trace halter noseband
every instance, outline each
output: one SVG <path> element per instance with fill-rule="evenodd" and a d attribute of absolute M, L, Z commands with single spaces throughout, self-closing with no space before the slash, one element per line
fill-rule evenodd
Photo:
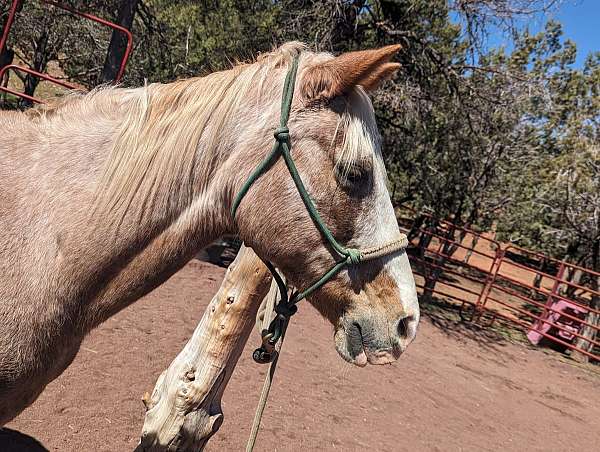
<path fill-rule="evenodd" d="M 263 174 L 268 171 L 278 158 L 283 157 L 289 172 L 311 218 L 322 235 L 340 258 L 324 275 L 303 291 L 294 291 L 290 297 L 285 283 L 271 262 L 264 261 L 276 282 L 280 293 L 280 299 L 275 308 L 276 316 L 267 329 L 262 332 L 262 346 L 255 351 L 253 355 L 254 360 L 260 363 L 266 363 L 273 360 L 275 345 L 285 331 L 289 319 L 297 310 L 296 304 L 303 299 L 310 295 L 329 281 L 339 272 L 347 266 L 357 265 L 361 262 L 376 259 L 405 249 L 408 244 L 406 235 L 399 233 L 398 238 L 383 245 L 363 250 L 352 248 L 346 248 L 338 243 L 331 232 L 322 219 L 303 183 L 290 153 L 291 145 L 289 130 L 287 126 L 291 108 L 299 59 L 298 54 L 294 59 L 285 79 L 283 90 L 279 127 L 274 132 L 275 142 L 271 151 L 261 162 L 251 174 L 238 193 L 234 200 L 231 211 L 234 218 L 242 200 L 256 180 Z"/>

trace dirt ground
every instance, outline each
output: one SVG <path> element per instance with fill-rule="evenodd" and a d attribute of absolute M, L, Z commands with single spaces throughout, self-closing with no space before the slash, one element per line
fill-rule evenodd
<path fill-rule="evenodd" d="M 423 318 L 416 341 L 395 365 L 358 369 L 343 362 L 334 351 L 331 328 L 309 305 L 302 305 L 292 323 L 257 443 L 257 451 L 486 451 L 551 451 L 596 450 L 600 441 L 597 422 L 600 417 L 600 373 L 597 366 L 577 367 L 555 353 L 490 339 L 490 333 L 432 316 Z M 135 448 L 143 422 L 142 394 L 152 389 L 157 377 L 186 342 L 213 293 L 218 289 L 224 270 L 195 260 L 159 289 L 105 323 L 87 338 L 73 365 L 47 388 L 36 402 L 0 432 L 0 451 L 126 451 Z M 248 344 L 224 397 L 225 422 L 208 447 L 208 451 L 244 449 L 265 368 L 252 362 L 250 354 L 258 342 L 256 334 Z"/>

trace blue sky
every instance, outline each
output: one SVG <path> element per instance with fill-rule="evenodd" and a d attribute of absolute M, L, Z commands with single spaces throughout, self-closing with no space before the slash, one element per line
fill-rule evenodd
<path fill-rule="evenodd" d="M 587 55 L 591 52 L 596 51 L 600 51 L 600 0 L 565 0 L 556 10 L 551 12 L 545 16 L 539 17 L 533 21 L 531 31 L 537 31 L 541 29 L 546 20 L 551 19 L 557 20 L 563 24 L 564 37 L 570 39 L 576 43 L 578 52 L 577 63 L 578 66 L 582 65 Z"/>
<path fill-rule="evenodd" d="M 548 20 L 554 19 L 560 22 L 563 26 L 564 38 L 570 39 L 576 43 L 578 53 L 576 65 L 580 67 L 589 53 L 593 51 L 600 51 L 600 0 L 564 0 L 558 7 L 546 14 L 540 14 L 521 23 L 522 25 L 527 26 L 532 33 L 540 31 Z M 510 39 L 499 30 L 490 36 L 488 44 L 493 47 L 504 45 L 510 49 Z"/>

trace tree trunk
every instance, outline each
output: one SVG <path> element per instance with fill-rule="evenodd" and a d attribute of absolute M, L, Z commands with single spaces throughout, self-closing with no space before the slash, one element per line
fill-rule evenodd
<path fill-rule="evenodd" d="M 143 397 L 147 409 L 140 443 L 135 451 L 197 451 L 203 448 L 222 423 L 221 397 L 255 322 L 258 309 L 269 288 L 271 278 L 268 270 L 252 249 L 242 246 L 235 260 L 229 268 L 219 290 L 213 298 L 191 338 L 166 371 L 161 374 L 150 397 Z"/>
<path fill-rule="evenodd" d="M 442 246 L 438 248 L 440 254 L 435 254 L 432 258 L 432 262 L 436 267 L 432 266 L 430 272 L 428 270 L 424 287 L 423 298 L 425 302 L 430 302 L 432 299 L 434 290 L 437 283 L 444 270 L 445 265 L 448 261 L 459 248 L 454 242 L 461 243 L 464 238 L 465 234 L 460 234 L 456 241 L 455 238 L 455 234 L 456 230 L 454 225 L 452 225 L 443 233 L 439 232 L 437 227 L 434 226 L 434 231 L 437 231 L 442 238 L 437 238 L 442 244 Z"/>
<path fill-rule="evenodd" d="M 595 340 L 600 324 L 600 314 L 589 311 L 585 319 L 587 323 L 594 326 L 583 325 L 579 333 L 582 337 L 577 337 L 575 343 L 577 347 L 587 352 L 592 352 L 594 347 L 592 343 L 585 339 Z M 593 246 L 592 259 L 592 269 L 596 272 L 600 270 L 600 241 L 596 241 Z M 588 362 L 590 357 L 573 349 L 571 356 L 574 360 L 581 362 Z M 590 302 L 590 307 L 596 310 L 600 310 L 600 296 L 593 295 Z M 600 287 L 600 276 L 593 276 L 591 283 L 591 289 L 597 292 Z"/>
<path fill-rule="evenodd" d="M 473 252 L 477 246 L 479 238 L 479 236 L 473 234 L 471 242 L 471 247 L 468 248 L 466 254 L 465 253 L 464 263 L 467 264 L 472 256 Z"/>
<path fill-rule="evenodd" d="M 460 247 L 467 233 L 467 232 L 460 229 L 456 238 L 456 230 L 454 225 L 451 226 L 446 235 L 447 239 L 457 243 L 446 243 L 445 248 L 447 252 L 443 252 L 450 257 L 454 255 L 454 254 Z"/>
<path fill-rule="evenodd" d="M 14 52 L 12 49 L 4 48 L 0 54 L 0 68 L 12 64 L 14 57 Z M 0 86 L 7 88 L 9 81 L 9 74 L 7 70 L 0 81 Z M 2 102 L 0 105 L 4 106 L 6 102 L 6 95 L 7 93 L 3 91 L 2 94 Z M 2 30 L 0 30 L 1 35 Z"/>
<path fill-rule="evenodd" d="M 14 57 L 14 51 L 11 49 L 5 47 L 0 53 L 0 68 L 1 68 L 8 65 L 13 63 Z M 0 29 L 0 33 L 1 35 L 1 31 Z"/>
<path fill-rule="evenodd" d="M 438 227 L 439 223 L 437 221 L 433 221 L 426 227 L 428 234 L 423 233 L 419 241 L 419 247 L 424 273 L 425 282 L 421 299 L 426 303 L 431 302 L 432 300 L 434 290 L 439 277 L 442 273 L 441 269 L 434 267 L 433 265 L 443 266 L 445 262 L 445 258 L 438 256 L 436 252 L 430 251 L 433 255 L 431 258 L 432 266 L 429 265 L 426 257 L 426 253 L 432 240 L 433 240 L 434 234 L 439 235 Z M 438 245 L 438 250 L 441 251 L 444 245 Z M 439 242 L 443 243 L 442 238 L 436 237 Z"/>
<path fill-rule="evenodd" d="M 113 30 L 103 69 L 100 75 L 99 84 L 117 81 L 116 80 L 119 74 L 121 63 L 126 51 L 127 45 L 127 38 L 123 32 L 117 30 Z M 122 0 L 119 9 L 116 24 L 125 28 L 131 30 L 133 23 L 139 0 Z"/>
<path fill-rule="evenodd" d="M 432 268 L 426 277 L 423 291 L 422 300 L 425 302 L 431 302 L 432 300 L 434 290 L 438 280 L 442 273 L 442 270 L 438 268 Z M 434 261 L 436 265 L 444 265 L 445 261 L 444 257 Z"/>
<path fill-rule="evenodd" d="M 426 217 L 423 215 L 418 215 L 414 220 L 410 230 L 407 235 L 409 241 L 411 241 L 421 233 L 420 229 L 424 222 Z"/>
<path fill-rule="evenodd" d="M 36 40 L 34 44 L 34 50 L 31 68 L 38 72 L 45 72 L 50 56 L 47 50 L 49 37 L 47 31 L 43 31 Z M 24 86 L 24 94 L 30 96 L 34 96 L 36 90 L 41 80 L 36 76 L 31 74 L 27 74 L 23 82 Z M 30 108 L 33 104 L 29 99 L 21 99 L 19 102 L 19 107 L 23 109 Z"/>
<path fill-rule="evenodd" d="M 574 284 L 581 285 L 581 283 L 584 273 L 581 269 L 571 269 L 568 281 Z M 577 289 L 575 286 L 567 285 L 565 291 L 560 295 L 563 295 L 567 298 L 571 298 L 571 299 L 575 298 Z"/>
<path fill-rule="evenodd" d="M 587 325 L 583 325 L 580 331 L 581 337 L 577 337 L 575 345 L 581 349 L 591 353 L 595 345 L 585 339 L 596 340 L 598 328 L 600 325 L 600 315 L 591 311 L 586 316 L 585 321 L 597 328 Z M 590 357 L 573 349 L 571 356 L 572 358 L 579 362 L 588 362 Z M 590 307 L 600 311 L 600 296 L 594 295 L 590 303 Z M 598 278 L 596 278 L 596 283 L 592 285 L 598 290 L 599 285 Z"/>
<path fill-rule="evenodd" d="M 8 47 L 8 42 L 6 42 L 4 46 L 0 51 L 0 68 L 4 66 L 8 65 L 12 63 L 14 58 L 14 51 Z M 11 7 L 10 3 L 6 2 L 8 3 L 2 7 L 1 16 L 1 20 L 2 24 L 0 30 L 0 37 L 2 37 L 6 28 Z M 16 14 L 20 13 L 23 7 L 23 2 L 22 2 L 16 6 Z"/>

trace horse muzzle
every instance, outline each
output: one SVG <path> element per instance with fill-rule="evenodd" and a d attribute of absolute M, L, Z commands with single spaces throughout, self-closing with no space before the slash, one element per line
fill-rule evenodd
<path fill-rule="evenodd" d="M 371 313 L 363 315 L 344 315 L 340 326 L 336 331 L 334 338 L 337 351 L 344 360 L 361 367 L 371 364 L 376 365 L 388 364 L 397 360 L 415 338 L 419 319 L 418 307 L 415 311 L 397 318 L 389 320 L 384 316 Z"/>

